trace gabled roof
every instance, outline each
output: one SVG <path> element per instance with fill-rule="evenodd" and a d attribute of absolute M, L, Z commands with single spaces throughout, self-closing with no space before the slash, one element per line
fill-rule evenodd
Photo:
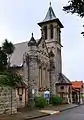
<path fill-rule="evenodd" d="M 16 67 L 19 68 L 23 66 L 23 55 L 28 52 L 28 41 L 20 43 L 14 45 L 15 49 L 10 59 L 10 63 L 12 63 L 10 64 L 11 67 Z M 43 41 L 42 37 L 41 39 L 38 39 L 32 43 L 31 43 L 32 44 L 34 43 L 35 44 L 39 46 L 41 44 L 41 41 Z M 32 40 L 33 41 L 33 40 Z M 45 42 L 45 41 L 44 41 Z M 29 43 L 30 44 L 30 43 Z M 46 49 L 47 49 L 47 48 Z"/>
<path fill-rule="evenodd" d="M 26 42 L 19 43 L 14 45 L 15 47 L 14 53 L 12 55 L 10 60 L 11 66 L 19 66 L 23 65 L 23 55 L 26 54 L 24 53 L 28 51 L 28 41 Z"/>
<path fill-rule="evenodd" d="M 64 74 L 60 73 L 59 72 L 58 83 L 55 84 L 71 84 L 71 82 Z"/>
<path fill-rule="evenodd" d="M 20 43 L 14 45 L 15 47 L 14 53 L 12 55 L 10 61 L 11 65 L 9 66 L 14 67 L 12 66 L 18 67 L 22 67 L 23 65 L 23 55 L 28 52 L 28 41 Z M 38 40 L 35 41 L 38 42 Z"/>
<path fill-rule="evenodd" d="M 74 89 L 78 88 L 79 88 L 79 89 L 83 87 L 83 82 L 81 81 L 73 81 L 72 84 L 72 88 L 76 88 Z"/>

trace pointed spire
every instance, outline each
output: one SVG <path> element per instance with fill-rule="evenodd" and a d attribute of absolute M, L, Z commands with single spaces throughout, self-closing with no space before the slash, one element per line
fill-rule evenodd
<path fill-rule="evenodd" d="M 51 5 L 51 1 L 50 4 L 50 5 L 47 13 L 43 21 L 39 23 L 38 24 L 49 21 L 54 20 L 56 20 L 56 17 Z"/>
<path fill-rule="evenodd" d="M 29 42 L 28 41 L 28 46 L 35 46 L 36 45 L 36 41 L 33 36 L 33 32 L 32 35 L 32 36 Z"/>
<path fill-rule="evenodd" d="M 59 24 L 60 28 L 63 28 L 63 26 L 59 19 L 57 18 L 56 17 L 56 16 L 51 5 L 51 1 L 50 4 L 50 5 L 47 13 L 43 21 L 39 22 L 38 25 L 40 26 L 45 23 L 47 22 L 54 21 L 55 21 Z"/>
<path fill-rule="evenodd" d="M 46 15 L 45 19 L 42 21 L 47 21 L 51 20 L 56 19 L 56 17 L 51 5 L 51 1 L 50 4 L 50 6 Z"/>

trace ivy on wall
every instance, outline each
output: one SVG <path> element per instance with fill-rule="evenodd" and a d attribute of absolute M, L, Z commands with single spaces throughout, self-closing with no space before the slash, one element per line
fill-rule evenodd
<path fill-rule="evenodd" d="M 11 72 L 13 71 L 6 71 L 4 72 L 0 72 L 0 86 L 4 86 L 2 85 L 7 86 L 14 87 L 18 84 L 17 83 L 21 81 L 21 76 L 17 75 L 18 74 Z"/>

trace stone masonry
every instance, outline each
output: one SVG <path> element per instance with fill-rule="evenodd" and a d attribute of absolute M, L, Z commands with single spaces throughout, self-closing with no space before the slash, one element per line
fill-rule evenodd
<path fill-rule="evenodd" d="M 16 90 L 14 89 L 12 89 L 12 97 L 11 94 L 11 88 L 9 87 L 0 87 L 0 114 L 7 114 L 5 113 L 10 114 L 11 114 L 11 110 L 12 112 L 12 114 L 17 112 L 17 108 L 16 97 Z M 11 104 L 12 106 L 12 111 L 11 108 Z M 11 99 L 12 99 L 13 100 L 11 100 Z M 12 101 L 12 104 L 11 102 Z"/>

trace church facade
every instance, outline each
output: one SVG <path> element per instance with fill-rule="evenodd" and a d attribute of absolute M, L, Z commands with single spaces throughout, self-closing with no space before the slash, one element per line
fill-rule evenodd
<path fill-rule="evenodd" d="M 24 97 L 24 99 L 28 98 L 28 99 L 32 98 L 32 94 L 34 94 L 34 96 L 38 95 L 38 92 L 41 92 L 47 89 L 49 89 L 51 93 L 51 94 L 56 95 L 57 93 L 56 84 L 59 84 L 60 72 L 62 76 L 62 66 L 61 49 L 62 45 L 61 44 L 61 30 L 63 27 L 62 23 L 60 21 L 56 16 L 52 8 L 51 4 L 50 2 L 50 6 L 46 15 L 43 21 L 38 23 L 41 29 L 41 38 L 38 40 L 35 39 L 33 33 L 32 34 L 31 38 L 29 41 L 21 43 L 15 45 L 15 50 L 11 58 L 11 65 L 18 74 L 22 75 L 24 84 L 25 84 L 23 88 L 25 89 L 25 95 L 27 95 L 29 96 Z M 63 85 L 67 84 L 66 83 L 66 82 L 70 83 L 70 81 L 66 79 L 65 81 L 63 77 Z M 28 102 L 26 101 L 28 100 L 23 100 L 25 104 L 25 101 Z M 19 95 L 18 93 L 17 97 Z M 69 89 L 68 87 L 67 89 Z M 22 91 L 21 93 L 23 93 Z M 21 89 L 21 86 L 20 87 Z M 28 94 L 27 93 L 28 91 Z"/>

